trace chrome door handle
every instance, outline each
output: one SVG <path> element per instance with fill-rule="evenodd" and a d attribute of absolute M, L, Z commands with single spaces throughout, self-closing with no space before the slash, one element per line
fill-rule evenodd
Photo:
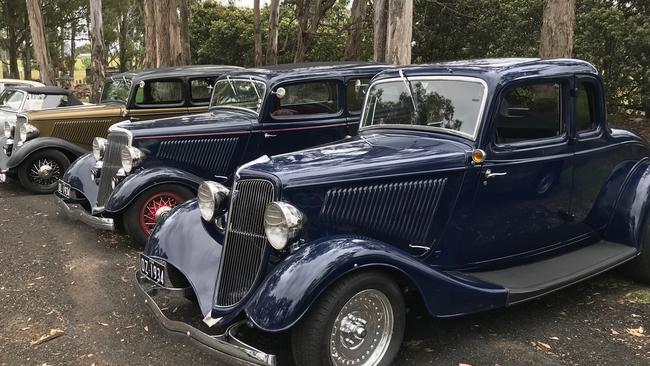
<path fill-rule="evenodd" d="M 488 179 L 500 176 L 504 176 L 507 175 L 507 172 L 493 172 L 489 169 L 488 168 L 485 172 L 485 178 Z"/>
<path fill-rule="evenodd" d="M 272 138 L 278 136 L 275 134 L 265 133 L 264 136 L 266 138 Z"/>

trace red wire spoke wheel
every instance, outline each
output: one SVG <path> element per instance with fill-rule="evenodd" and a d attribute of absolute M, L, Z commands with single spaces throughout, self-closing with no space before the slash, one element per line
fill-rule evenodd
<path fill-rule="evenodd" d="M 139 218 L 140 218 L 139 223 L 141 229 L 146 236 L 149 236 L 156 224 L 156 218 L 161 209 L 165 209 L 167 208 L 171 209 L 184 202 L 186 200 L 177 194 L 172 192 L 160 192 L 148 198 L 140 209 Z"/>

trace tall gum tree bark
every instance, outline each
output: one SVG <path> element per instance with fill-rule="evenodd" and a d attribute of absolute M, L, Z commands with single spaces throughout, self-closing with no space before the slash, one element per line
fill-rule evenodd
<path fill-rule="evenodd" d="M 102 0 L 90 0 L 91 56 L 91 99 L 96 102 L 99 101 L 101 94 L 101 89 L 104 83 L 106 75 L 106 59 L 104 51 L 102 8 Z"/>
<path fill-rule="evenodd" d="M 307 53 L 311 48 L 315 36 L 322 19 L 329 10 L 334 4 L 336 0 L 294 0 L 292 1 L 287 1 L 296 5 L 296 17 L 298 21 L 299 28 L 297 36 L 296 47 L 294 62 L 299 63 L 304 62 Z"/>
<path fill-rule="evenodd" d="M 48 46 L 44 31 L 42 15 L 40 9 L 41 4 L 39 0 L 26 0 L 28 14 L 34 52 L 40 69 L 40 78 L 43 83 L 47 85 L 54 85 L 55 77 Z"/>
<path fill-rule="evenodd" d="M 254 0 L 253 11 L 253 24 L 254 46 L 254 62 L 255 66 L 262 66 L 263 62 L 262 39 L 260 25 L 260 0 Z"/>
<path fill-rule="evenodd" d="M 169 0 L 169 36 L 171 61 L 171 66 L 180 65 L 182 62 L 182 48 L 180 36 L 180 22 L 178 12 L 178 0 Z"/>
<path fill-rule="evenodd" d="M 145 69 L 155 68 L 157 65 L 157 42 L 156 31 L 155 8 L 155 0 L 144 0 L 144 20 L 145 32 L 144 36 L 145 40 L 145 54 L 143 64 Z"/>
<path fill-rule="evenodd" d="M 389 7 L 386 49 L 386 62 L 392 63 L 398 65 L 407 65 L 411 63 L 412 22 L 413 18 L 413 0 L 391 0 Z"/>
<path fill-rule="evenodd" d="M 18 50 L 19 42 L 17 42 L 16 27 L 17 29 L 17 16 L 15 8 L 16 4 L 16 0 L 7 0 L 5 3 L 6 27 L 7 31 L 7 44 L 9 59 L 9 77 L 16 79 L 20 78 L 18 66 Z"/>
<path fill-rule="evenodd" d="M 366 0 L 354 0 L 352 4 L 351 11 L 350 22 L 344 55 L 344 60 L 359 60 L 361 55 L 361 44 L 363 33 L 364 18 L 365 18 L 367 2 Z"/>
<path fill-rule="evenodd" d="M 164 67 L 172 65 L 171 55 L 170 38 L 169 13 L 170 0 L 155 0 L 155 11 L 156 33 L 157 67 Z"/>
<path fill-rule="evenodd" d="M 182 59 L 181 61 L 183 65 L 191 65 L 191 49 L 190 42 L 189 25 L 189 21 L 191 14 L 189 0 L 179 0 L 180 27 L 180 37 L 182 49 Z"/>
<path fill-rule="evenodd" d="M 373 61 L 376 62 L 382 63 L 386 61 L 387 22 L 387 4 L 386 0 L 376 0 L 374 3 L 374 10 L 373 29 L 374 33 L 373 40 Z"/>
<path fill-rule="evenodd" d="M 271 0 L 269 7 L 269 23 L 268 40 L 266 52 L 266 63 L 270 65 L 277 64 L 278 60 L 278 30 L 279 20 L 280 0 Z"/>
<path fill-rule="evenodd" d="M 574 44 L 575 10 L 576 0 L 545 0 L 544 7 L 540 43 L 540 49 L 539 53 L 541 58 L 567 58 L 572 57 Z"/>

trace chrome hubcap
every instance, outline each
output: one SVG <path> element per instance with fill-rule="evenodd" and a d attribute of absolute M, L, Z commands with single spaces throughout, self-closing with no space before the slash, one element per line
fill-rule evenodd
<path fill-rule="evenodd" d="M 60 179 L 61 175 L 61 170 L 58 164 L 54 161 L 50 159 L 46 158 L 42 158 L 35 162 L 30 169 L 29 174 L 30 180 L 35 183 L 42 185 L 50 185 L 56 183 Z"/>
<path fill-rule="evenodd" d="M 339 313 L 333 325 L 330 336 L 330 357 L 334 365 L 346 366 L 350 365 L 373 366 L 378 364 L 384 356 L 390 344 L 392 337 L 394 317 L 392 307 L 389 300 L 380 290 L 369 289 L 360 292 L 353 296 L 343 307 Z"/>
<path fill-rule="evenodd" d="M 162 206 L 156 211 L 155 216 L 156 223 L 160 222 L 172 209 L 172 207 L 168 206 Z"/>

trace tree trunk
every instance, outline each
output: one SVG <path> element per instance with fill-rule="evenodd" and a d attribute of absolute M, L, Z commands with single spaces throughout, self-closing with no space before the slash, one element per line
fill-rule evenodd
<path fill-rule="evenodd" d="M 91 58 L 91 100 L 95 101 L 99 101 L 102 87 L 105 80 L 105 76 L 106 58 L 104 52 L 104 47 L 103 32 L 102 28 L 103 22 L 101 10 L 102 10 L 102 0 L 90 0 L 90 8 Z"/>
<path fill-rule="evenodd" d="M 164 67 L 173 65 L 171 58 L 170 39 L 170 33 L 169 16 L 170 0 L 155 0 L 155 11 L 156 33 L 157 67 Z"/>
<path fill-rule="evenodd" d="M 351 11 L 350 22 L 344 56 L 344 60 L 359 60 L 361 56 L 361 44 L 363 32 L 364 18 L 365 18 L 367 1 L 365 0 L 354 0 L 352 4 Z"/>
<path fill-rule="evenodd" d="M 127 22 L 128 17 L 128 13 L 121 13 L 121 18 L 119 23 L 118 36 L 118 42 L 119 64 L 119 72 L 126 72 L 129 66 L 127 42 L 128 31 Z"/>
<path fill-rule="evenodd" d="M 73 20 L 70 25 L 70 55 L 68 61 L 68 73 L 72 84 L 74 84 L 75 69 L 76 59 L 76 42 L 75 42 L 77 34 L 77 20 Z"/>
<path fill-rule="evenodd" d="M 144 36 L 145 42 L 145 54 L 143 64 L 144 69 L 156 68 L 157 64 L 157 44 L 156 29 L 155 4 L 156 0 L 144 0 L 144 22 L 145 32 Z"/>
<path fill-rule="evenodd" d="M 45 85 L 54 85 L 55 77 L 49 52 L 48 44 L 45 35 L 39 0 L 26 0 L 27 8 L 34 51 L 36 55 L 36 59 L 39 65 L 40 73 L 40 78 Z"/>
<path fill-rule="evenodd" d="M 269 23 L 268 40 L 266 54 L 266 64 L 271 65 L 277 64 L 278 60 L 278 32 L 279 18 L 280 0 L 271 0 L 269 7 Z"/>
<path fill-rule="evenodd" d="M 189 20 L 191 15 L 190 10 L 190 5 L 189 0 L 179 0 L 180 20 L 180 37 L 182 48 L 182 65 L 188 65 L 192 64 L 191 59 L 190 34 L 189 31 Z"/>
<path fill-rule="evenodd" d="M 334 4 L 336 0 L 315 0 L 315 9 L 312 10 L 312 0 L 294 0 L 293 2 L 296 6 L 296 17 L 298 21 L 299 28 L 297 37 L 296 48 L 296 52 L 294 58 L 294 63 L 300 63 L 305 61 L 306 54 L 311 48 L 313 42 L 313 38 L 316 34 L 321 21 L 328 11 Z"/>
<path fill-rule="evenodd" d="M 413 0 L 392 0 L 389 5 L 387 34 L 386 51 L 386 62 L 398 65 L 407 65 L 411 63 L 412 22 L 413 18 Z"/>
<path fill-rule="evenodd" d="M 575 10 L 576 0 L 545 0 L 544 6 L 542 28 L 541 27 L 540 52 L 540 58 L 567 58 L 572 57 L 574 44 Z"/>
<path fill-rule="evenodd" d="M 376 0 L 374 3 L 374 13 L 373 28 L 374 32 L 373 43 L 373 61 L 376 62 L 382 63 L 386 61 L 387 23 L 387 4 L 386 0 Z"/>
<path fill-rule="evenodd" d="M 169 31 L 170 53 L 171 58 L 170 61 L 170 66 L 180 65 L 182 61 L 182 48 L 180 36 L 180 22 L 178 12 L 178 0 L 169 0 L 169 8 L 168 12 L 169 20 Z"/>
<path fill-rule="evenodd" d="M 27 12 L 25 12 L 24 17 L 24 25 L 25 33 L 24 37 L 23 60 L 23 68 L 24 74 L 23 76 L 25 80 L 32 80 L 32 69 L 31 64 L 32 60 L 31 43 L 31 36 L 29 31 L 26 30 L 29 28 L 29 18 Z"/>
<path fill-rule="evenodd" d="M 18 48 L 19 44 L 17 40 L 16 32 L 17 24 L 17 16 L 15 6 L 16 6 L 15 1 L 10 0 L 5 2 L 5 11 L 7 34 L 7 44 L 9 59 L 9 78 L 19 79 L 20 78 L 18 66 Z"/>
<path fill-rule="evenodd" d="M 254 46 L 254 62 L 255 66 L 261 66 L 263 63 L 262 39 L 260 27 L 260 0 L 254 0 L 253 4 L 253 24 Z"/>

